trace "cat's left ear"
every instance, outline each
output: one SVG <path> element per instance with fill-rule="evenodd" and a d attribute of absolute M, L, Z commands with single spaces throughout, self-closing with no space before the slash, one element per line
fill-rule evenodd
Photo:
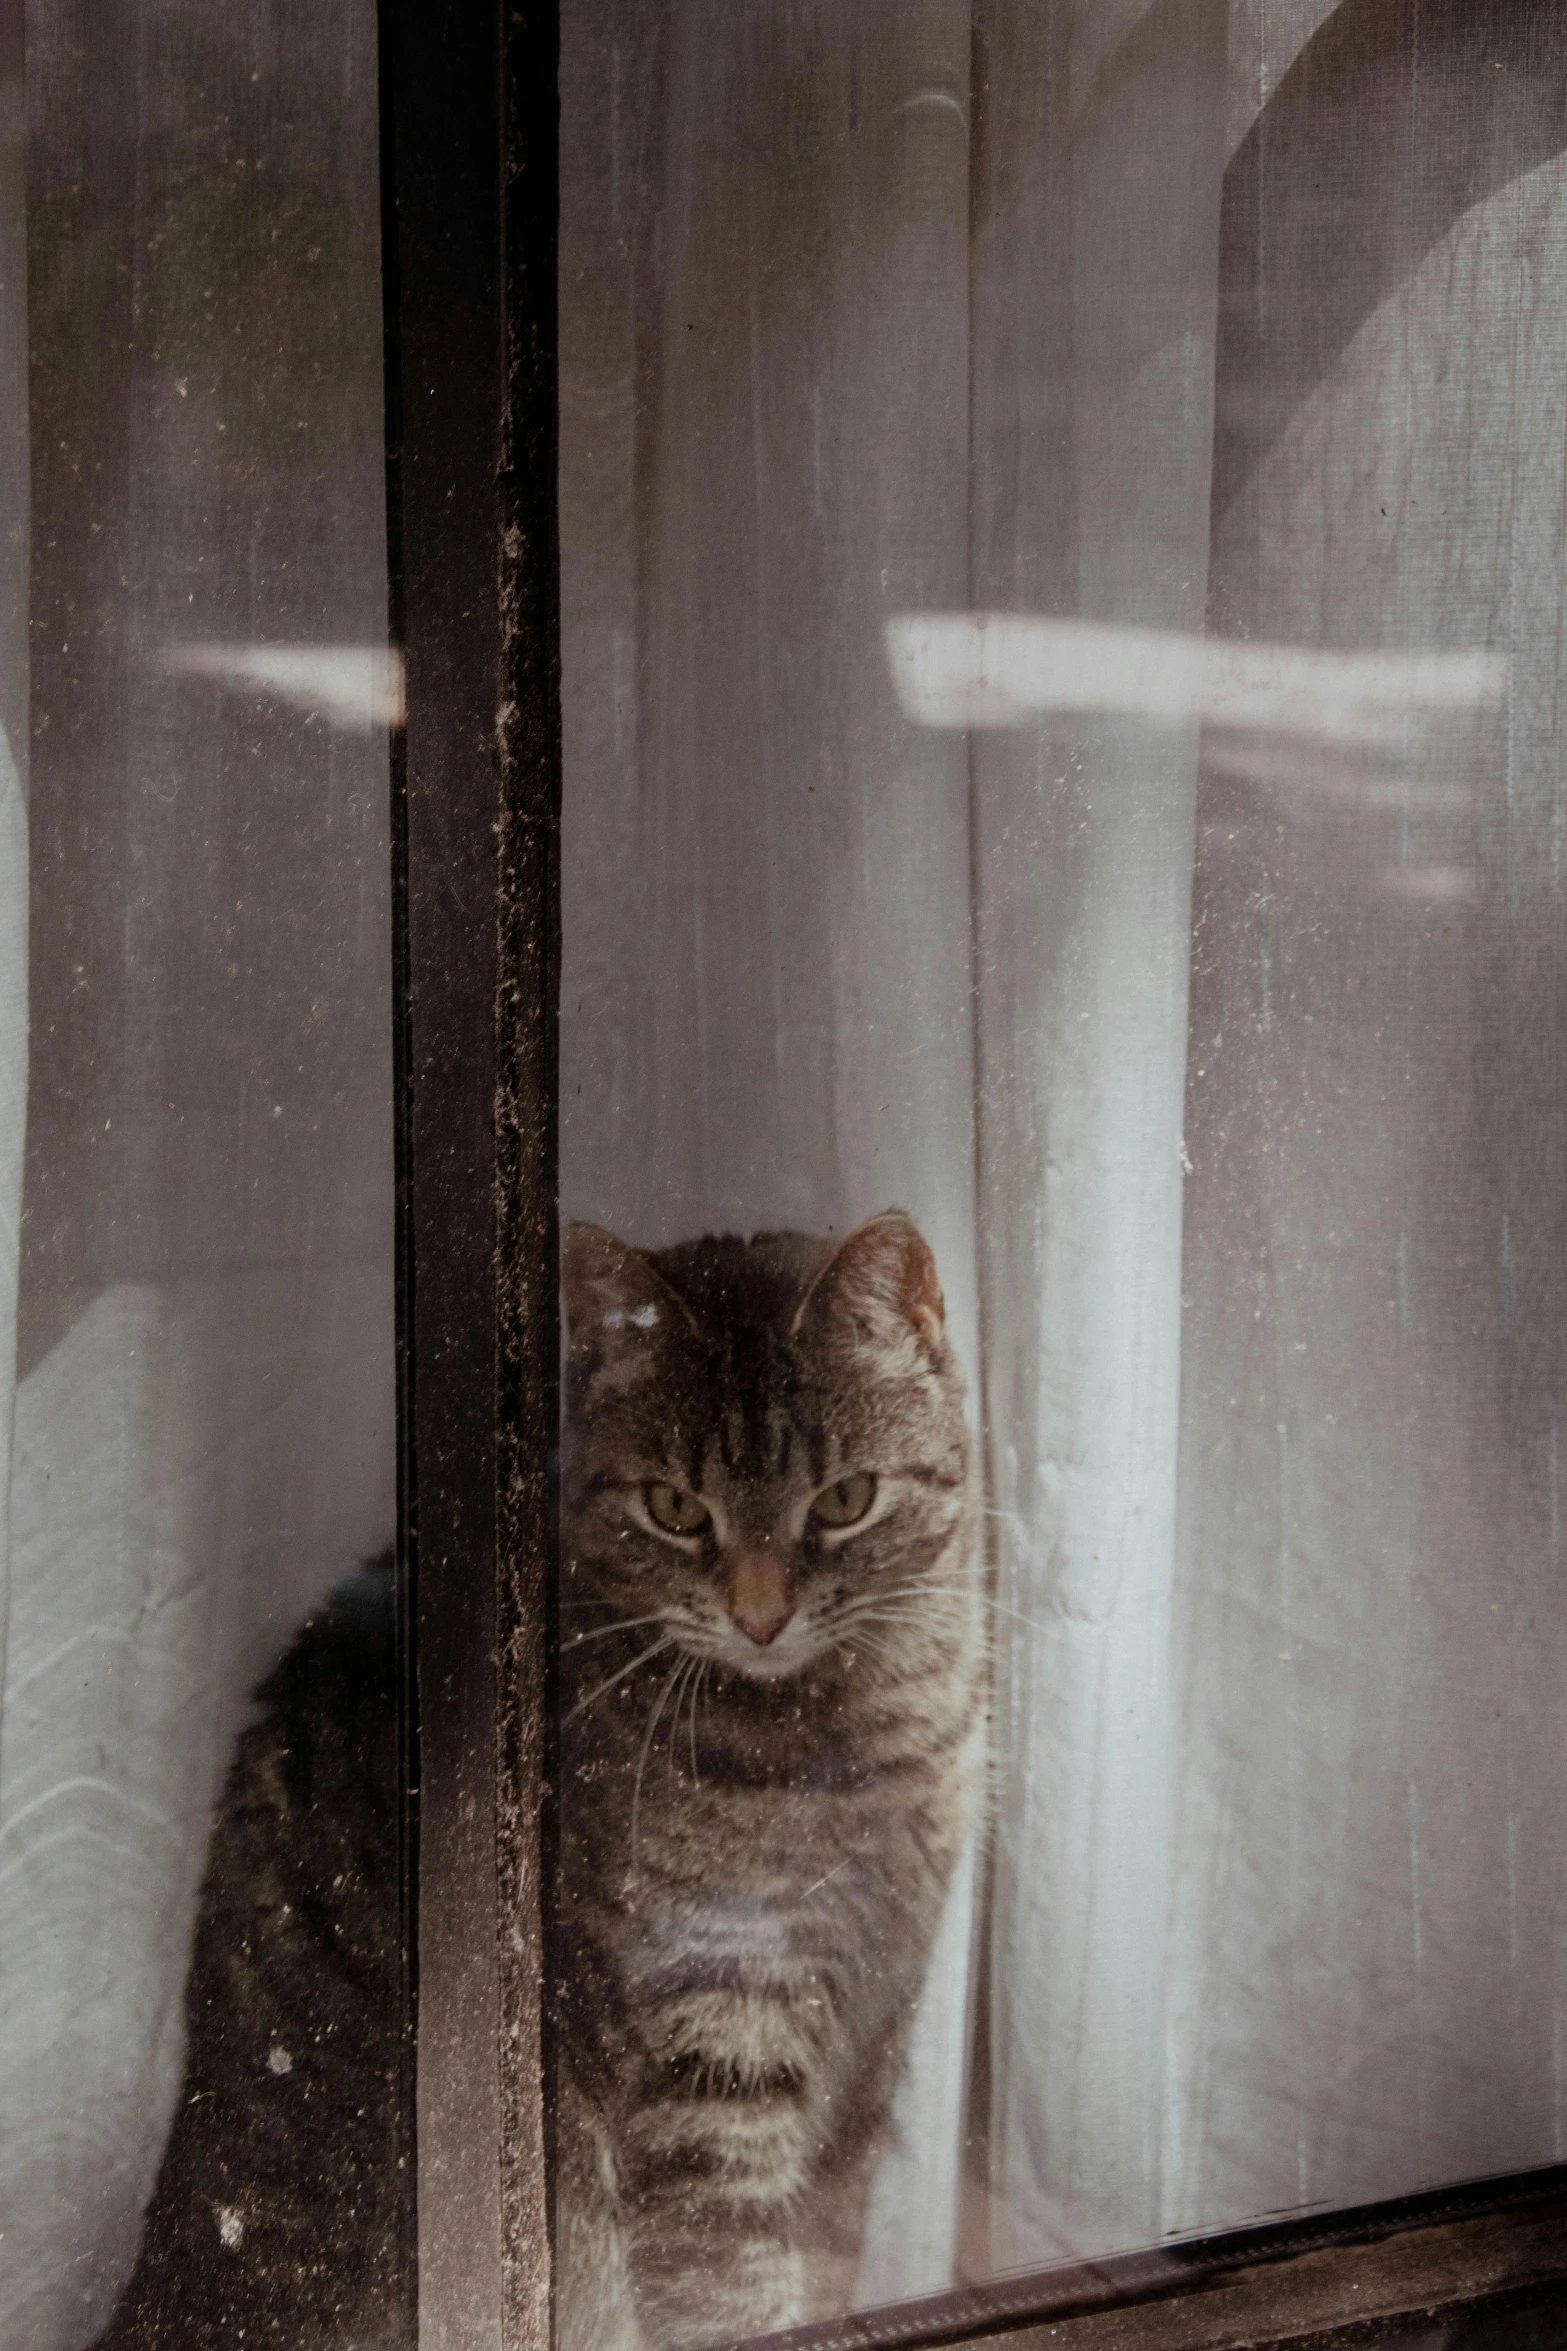
<path fill-rule="evenodd" d="M 818 1319 L 852 1342 L 880 1350 L 907 1346 L 912 1338 L 933 1360 L 946 1353 L 945 1307 L 933 1253 L 913 1220 L 901 1210 L 889 1210 L 859 1226 L 847 1237 L 814 1278 L 791 1322 L 791 1337 Z"/>

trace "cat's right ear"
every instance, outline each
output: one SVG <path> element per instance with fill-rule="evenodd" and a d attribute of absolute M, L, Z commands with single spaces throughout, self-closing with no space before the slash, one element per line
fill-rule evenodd
<path fill-rule="evenodd" d="M 842 1242 L 817 1273 L 796 1310 L 791 1327 L 793 1337 L 813 1319 L 835 1326 L 857 1346 L 895 1357 L 915 1345 L 928 1360 L 939 1362 L 946 1356 L 945 1309 L 933 1253 L 911 1218 L 900 1210 L 888 1210 L 860 1225 Z"/>
<path fill-rule="evenodd" d="M 562 1245 L 562 1284 L 570 1349 L 573 1357 L 642 1355 L 675 1322 L 696 1329 L 690 1310 L 642 1255 L 604 1229 L 582 1223 L 568 1227 Z"/>

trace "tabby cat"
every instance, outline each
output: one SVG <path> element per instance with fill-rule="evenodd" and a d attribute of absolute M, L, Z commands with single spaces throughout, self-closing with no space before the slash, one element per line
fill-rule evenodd
<path fill-rule="evenodd" d="M 561 2351 L 690 2351 L 841 2309 L 850 2291 L 867 2193 L 948 1882 L 970 1823 L 982 1744 L 981 1612 L 973 1562 L 976 1497 L 963 1398 L 932 1254 L 911 1220 L 890 1211 L 833 1245 L 791 1234 L 706 1239 L 644 1256 L 591 1226 L 572 1229 L 564 1251 L 569 1353 L 563 1496 L 563 1778 L 558 2001 L 562 2043 L 559 2315 Z"/>
<path fill-rule="evenodd" d="M 842 2307 L 851 2287 L 864 2203 L 948 1879 L 966 1832 L 982 1734 L 979 1606 L 972 1568 L 975 1503 L 962 1396 L 931 1252 L 908 1218 L 889 1213 L 833 1247 L 795 1235 L 700 1240 L 648 1257 L 579 1226 L 564 1253 L 570 1347 L 564 1485 L 559 2276 L 560 2351 L 688 2351 Z M 395 1667 L 389 1561 L 340 1587 L 260 1693 L 216 1822 L 187 2001 L 188 2075 L 130 2289 L 99 2350 L 404 2351 L 411 2341 Z"/>

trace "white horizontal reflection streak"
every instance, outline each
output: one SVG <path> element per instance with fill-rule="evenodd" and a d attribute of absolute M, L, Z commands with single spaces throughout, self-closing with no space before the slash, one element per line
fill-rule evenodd
<path fill-rule="evenodd" d="M 1214 639 L 1200 634 L 1002 613 L 899 615 L 886 624 L 887 649 L 900 702 L 907 716 L 923 725 L 946 728 L 1018 728 L 1060 715 L 1120 715 L 1162 725 L 1200 724 L 1210 728 L 1347 745 L 1398 747 L 1411 720 L 1450 717 L 1500 703 L 1507 689 L 1507 658 L 1486 650 L 1354 653 Z"/>
<path fill-rule="evenodd" d="M 297 645 L 270 643 L 205 642 L 166 647 L 160 664 L 167 675 L 208 678 L 235 690 L 265 693 L 345 731 L 370 734 L 403 725 L 405 710 L 404 670 L 401 653 L 385 645 Z"/>

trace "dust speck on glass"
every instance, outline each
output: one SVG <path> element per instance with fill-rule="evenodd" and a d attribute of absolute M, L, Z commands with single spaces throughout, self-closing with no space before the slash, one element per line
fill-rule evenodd
<path fill-rule="evenodd" d="M 1562 1413 L 1567 1399 L 1567 627 L 1567 14 L 1509 0 L 561 0 L 558 336 L 563 765 L 559 1097 L 563 1377 L 549 1941 L 555 2337 L 561 2351 L 698 2351 L 809 2325 L 819 2346 L 1025 2314 L 1073 2264 L 1567 2161 Z M 363 0 L 28 0 L 0 22 L 0 2331 L 3 2351 L 413 2351 L 413 2135 L 396 1573 L 390 761 L 405 685 L 390 643 L 377 8 Z M 1419 2320 L 1422 2346 L 1555 2340 L 1523 2317 Z"/>

